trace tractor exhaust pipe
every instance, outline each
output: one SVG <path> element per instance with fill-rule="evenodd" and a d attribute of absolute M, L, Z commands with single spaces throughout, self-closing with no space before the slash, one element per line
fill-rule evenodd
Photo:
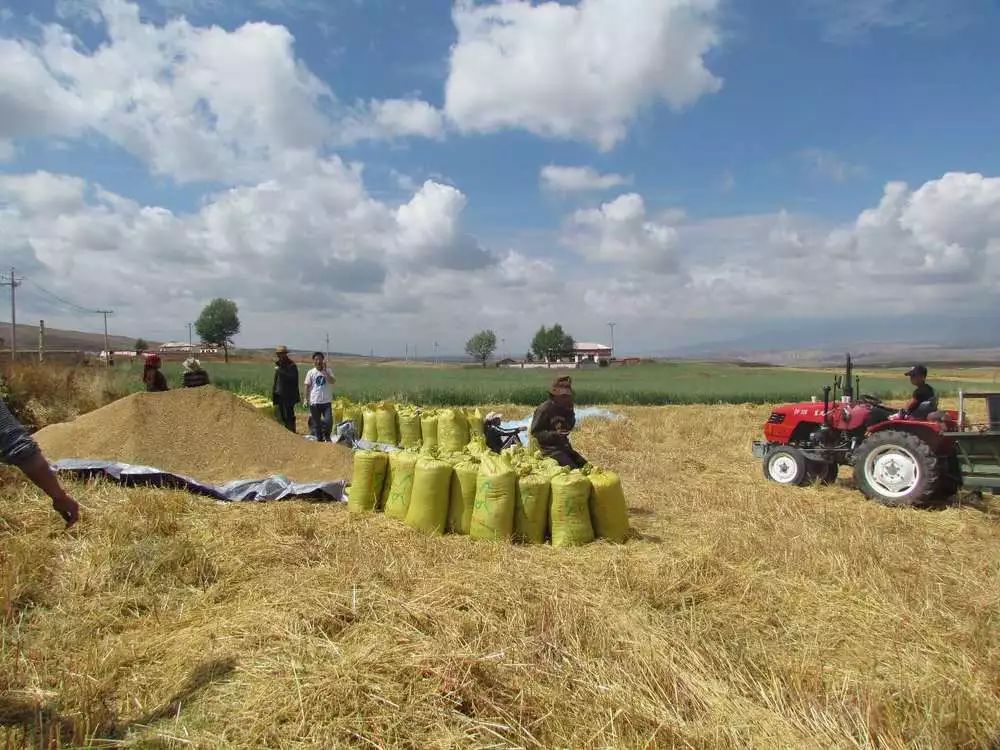
<path fill-rule="evenodd" d="M 830 420 L 830 400 L 831 386 L 824 386 L 823 391 L 823 405 L 824 409 L 823 413 L 824 417 L 824 424 L 829 426 Z"/>
<path fill-rule="evenodd" d="M 851 356 L 848 352 L 846 356 L 846 364 L 845 377 L 843 385 L 843 401 L 848 402 L 854 398 L 853 364 Z"/>

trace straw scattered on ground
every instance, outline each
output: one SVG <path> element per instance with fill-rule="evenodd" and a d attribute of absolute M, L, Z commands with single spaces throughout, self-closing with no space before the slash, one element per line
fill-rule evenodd
<path fill-rule="evenodd" d="M 768 410 L 728 406 L 628 409 L 622 423 L 583 422 L 577 445 L 587 456 L 623 474 L 637 538 L 622 547 L 601 543 L 569 550 L 425 537 L 383 517 L 351 518 L 342 505 L 308 504 L 219 505 L 176 492 L 78 486 L 87 513 L 79 529 L 65 534 L 37 493 L 8 483 L 0 506 L 4 620 L 0 649 L 0 723 L 41 722 L 67 746 L 114 740 L 130 747 L 273 748 L 339 747 L 686 747 L 690 748 L 989 747 L 1000 731 L 1000 524 L 996 504 L 968 502 L 939 511 L 883 509 L 847 486 L 786 488 L 766 483 L 747 451 Z"/>
<path fill-rule="evenodd" d="M 160 393 L 138 393 L 81 416 L 71 422 L 52 425 L 39 431 L 35 436 L 49 460 L 69 458 L 114 460 L 152 466 L 209 481 L 223 481 L 264 476 L 277 473 L 298 481 L 349 479 L 351 470 L 351 452 L 342 446 L 312 443 L 288 431 L 274 420 L 228 392 L 210 386 L 196 389 L 181 389 Z"/>

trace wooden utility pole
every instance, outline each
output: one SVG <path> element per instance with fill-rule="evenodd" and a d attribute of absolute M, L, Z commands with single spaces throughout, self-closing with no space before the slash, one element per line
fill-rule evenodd
<path fill-rule="evenodd" d="M 21 282 L 16 278 L 15 269 L 11 266 L 9 278 L 3 283 L 10 286 L 11 312 L 11 322 L 10 326 L 11 330 L 10 336 L 11 340 L 11 358 L 13 362 L 16 358 L 17 347 L 16 338 L 16 314 L 15 291 Z"/>
<path fill-rule="evenodd" d="M 193 323 L 189 322 L 187 325 L 189 332 L 189 350 L 193 348 L 193 336 L 192 331 Z"/>
<path fill-rule="evenodd" d="M 109 315 L 113 315 L 115 313 L 110 310 L 98 310 L 97 313 L 103 315 L 104 321 L 104 335 L 106 359 L 105 361 L 107 366 L 110 366 L 112 362 L 112 354 L 109 346 L 108 325 L 107 319 Z"/>
<path fill-rule="evenodd" d="M 329 361 L 330 351 L 330 337 L 328 331 L 325 336 L 325 358 Z"/>
<path fill-rule="evenodd" d="M 45 342 L 45 324 L 44 320 L 40 320 L 39 324 L 38 353 L 39 363 L 44 362 Z"/>

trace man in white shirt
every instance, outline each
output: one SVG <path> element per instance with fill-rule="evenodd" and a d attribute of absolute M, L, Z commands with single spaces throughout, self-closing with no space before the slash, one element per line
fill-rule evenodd
<path fill-rule="evenodd" d="M 309 409 L 311 415 L 312 433 L 318 442 L 327 442 L 331 440 L 332 424 L 333 420 L 332 411 L 332 387 L 336 381 L 331 370 L 326 367 L 324 354 L 320 351 L 313 354 L 314 367 L 308 371 L 304 381 L 305 389 L 304 403 Z"/>

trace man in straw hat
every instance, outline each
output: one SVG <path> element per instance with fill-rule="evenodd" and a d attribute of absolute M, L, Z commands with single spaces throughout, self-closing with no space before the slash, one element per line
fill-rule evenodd
<path fill-rule="evenodd" d="M 299 372 L 296 364 L 290 359 L 288 347 L 283 345 L 276 348 L 276 358 L 274 379 L 272 393 L 272 400 L 278 413 L 279 420 L 292 432 L 296 431 L 295 407 L 300 400 L 299 381 Z"/>
<path fill-rule="evenodd" d="M 200 387 L 208 385 L 210 381 L 208 373 L 201 366 L 199 360 L 193 357 L 188 357 L 182 364 L 183 371 L 182 382 L 183 387 L 187 388 Z"/>
<path fill-rule="evenodd" d="M 569 434 L 575 426 L 575 417 L 572 384 L 569 375 L 555 378 L 549 390 L 549 399 L 535 410 L 530 430 L 545 455 L 554 459 L 562 466 L 573 468 L 581 468 L 588 463 L 586 459 L 573 449 L 569 440 Z"/>

